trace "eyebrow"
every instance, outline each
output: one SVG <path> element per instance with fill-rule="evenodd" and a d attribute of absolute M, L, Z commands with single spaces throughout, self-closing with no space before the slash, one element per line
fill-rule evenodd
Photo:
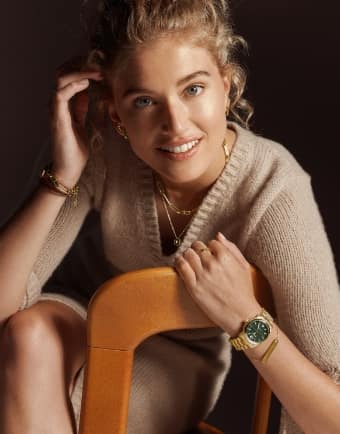
<path fill-rule="evenodd" d="M 178 81 L 176 85 L 178 87 L 195 78 L 202 75 L 206 77 L 210 77 L 212 75 L 206 71 L 201 70 L 203 71 L 197 71 L 186 76 L 182 78 Z M 146 93 L 150 93 L 150 90 L 141 88 L 129 88 L 123 93 L 122 98 L 125 98 L 134 94 Z"/>

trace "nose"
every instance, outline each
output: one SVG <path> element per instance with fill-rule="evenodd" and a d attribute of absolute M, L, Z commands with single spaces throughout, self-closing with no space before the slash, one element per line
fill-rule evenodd
<path fill-rule="evenodd" d="M 188 115 L 187 108 L 183 102 L 179 100 L 172 100 L 164 103 L 162 112 L 161 127 L 162 131 L 168 133 L 179 135 L 185 130 L 185 126 L 187 122 Z"/>

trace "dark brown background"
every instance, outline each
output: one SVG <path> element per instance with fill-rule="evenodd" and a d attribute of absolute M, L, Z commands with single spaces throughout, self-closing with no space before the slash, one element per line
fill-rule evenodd
<path fill-rule="evenodd" d="M 249 71 L 249 82 L 247 95 L 255 105 L 254 129 L 268 137 L 279 141 L 285 145 L 312 176 L 315 195 L 321 211 L 339 269 L 340 261 L 339 222 L 339 140 L 338 136 L 339 72 L 339 14 L 334 1 L 326 0 L 322 2 L 282 0 L 233 0 L 235 28 L 249 41 L 250 55 L 247 61 Z M 0 73 L 1 80 L 0 181 L 0 227 L 4 224 L 24 202 L 36 186 L 40 169 L 48 159 L 48 113 L 47 106 L 56 67 L 84 47 L 79 17 L 80 0 L 72 1 L 51 1 L 36 0 L 24 2 L 3 2 L 0 17 L 0 44 L 2 59 Z M 211 419 L 228 433 L 243 434 L 249 432 L 249 406 L 254 380 L 253 370 L 242 355 L 236 355 L 231 377 L 227 381 L 221 399 Z M 271 432 L 276 432 L 275 422 Z"/>

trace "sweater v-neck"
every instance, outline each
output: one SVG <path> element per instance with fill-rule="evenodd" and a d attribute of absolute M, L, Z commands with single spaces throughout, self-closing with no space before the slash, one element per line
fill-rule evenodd
<path fill-rule="evenodd" d="M 235 182 L 242 172 L 241 168 L 246 164 L 247 157 L 249 154 L 249 142 L 247 139 L 247 131 L 234 123 L 230 123 L 236 133 L 236 140 L 228 162 L 219 176 L 202 201 L 191 221 L 181 244 L 176 251 L 168 255 L 163 253 L 161 241 L 160 230 L 156 202 L 152 169 L 140 159 L 137 172 L 138 182 L 141 189 L 141 204 L 144 220 L 147 223 L 144 229 L 146 240 L 150 247 L 150 252 L 156 263 L 172 264 L 176 256 L 183 253 L 195 240 L 199 239 L 200 231 L 209 220 L 209 216 L 215 211 L 221 202 L 226 200 L 232 194 Z"/>

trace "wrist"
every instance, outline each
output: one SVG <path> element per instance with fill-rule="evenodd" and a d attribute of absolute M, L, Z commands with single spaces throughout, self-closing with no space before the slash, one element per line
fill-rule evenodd
<path fill-rule="evenodd" d="M 61 203 L 65 201 L 67 196 L 64 195 L 52 189 L 48 185 L 43 182 L 40 182 L 40 183 L 37 190 L 40 193 L 44 195 L 55 196 L 55 197 L 60 199 Z"/>
<path fill-rule="evenodd" d="M 82 174 L 77 171 L 67 170 L 67 168 L 63 168 L 54 164 L 55 163 L 51 162 L 44 168 L 63 185 L 68 189 L 72 189 L 77 183 L 78 182 L 81 175 Z"/>
<path fill-rule="evenodd" d="M 242 330 L 237 334 L 239 335 L 230 337 L 230 342 L 237 351 L 246 350 L 257 347 L 263 343 L 267 341 L 272 332 L 274 325 L 274 321 L 271 316 L 265 309 L 261 308 L 259 312 L 254 316 L 243 323 Z"/>
<path fill-rule="evenodd" d="M 232 321 L 232 323 L 230 326 L 230 319 L 228 326 L 227 324 L 225 329 L 228 333 L 231 338 L 234 338 L 238 336 L 242 331 L 245 323 L 256 316 L 261 312 L 262 308 L 262 306 L 256 302 L 250 306 L 246 309 L 244 309 L 242 314 L 235 316 Z"/>
<path fill-rule="evenodd" d="M 253 362 L 259 362 L 266 363 L 269 358 L 275 349 L 279 342 L 279 330 L 278 325 L 274 324 L 271 332 L 267 339 L 256 347 L 247 349 L 244 352 L 247 357 Z"/>
<path fill-rule="evenodd" d="M 50 170 L 50 173 L 64 186 L 69 189 L 71 189 L 75 187 L 80 177 L 81 176 L 73 176 L 53 169 L 53 166 Z"/>
<path fill-rule="evenodd" d="M 77 184 L 73 184 L 73 186 L 69 187 L 59 178 L 51 171 L 51 165 L 48 165 L 41 173 L 40 178 L 40 182 L 45 186 L 50 189 L 57 194 L 61 195 L 65 197 L 69 197 L 73 198 L 73 204 L 75 208 L 78 203 L 78 199 L 79 187 Z"/>

